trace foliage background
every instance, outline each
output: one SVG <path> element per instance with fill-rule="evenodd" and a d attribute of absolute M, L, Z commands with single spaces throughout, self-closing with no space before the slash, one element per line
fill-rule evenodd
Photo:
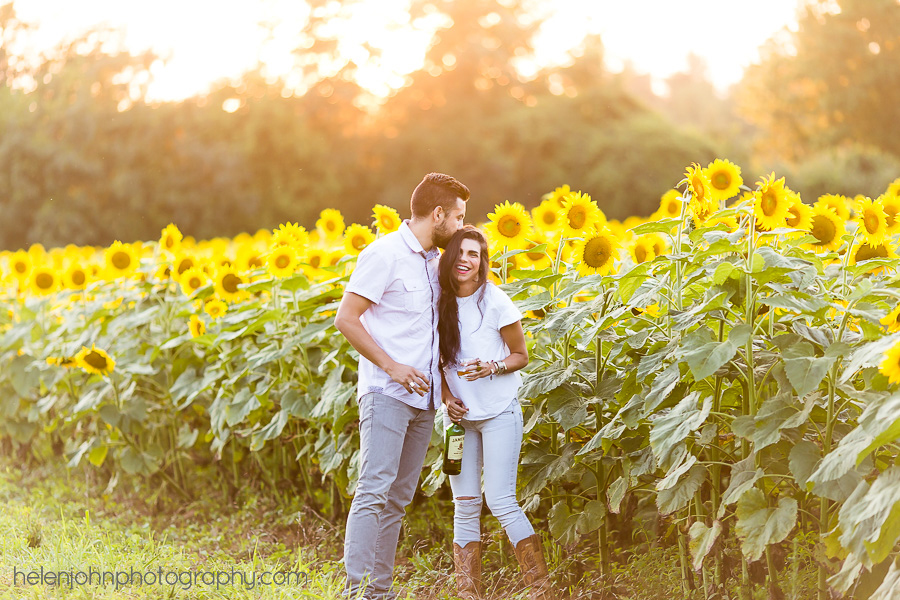
<path fill-rule="evenodd" d="M 602 40 L 589 38 L 568 66 L 549 68 L 527 82 L 513 67 L 516 57 L 530 54 L 536 23 L 523 24 L 521 3 L 492 0 L 416 2 L 409 8 L 413 17 L 435 7 L 452 18 L 454 26 L 438 32 L 422 70 L 412 74 L 407 85 L 377 103 L 355 83 L 352 62 L 326 77 L 318 68 L 336 54 L 336 44 L 316 28 L 330 16 L 313 19 L 299 36 L 310 40 L 297 49 L 297 65 L 310 91 L 297 97 L 280 81 L 267 81 L 259 68 L 234 82 L 220 82 L 208 94 L 179 102 L 145 103 L 145 76 L 157 57 L 119 52 L 115 31 L 90 32 L 31 62 L 11 50 L 31 26 L 17 19 L 12 3 L 0 7 L 0 197 L 5 215 L 0 224 L 0 249 L 75 244 L 107 245 L 114 240 L 154 239 L 169 221 L 199 239 L 273 227 L 290 219 L 310 228 L 321 208 L 339 206 L 349 221 L 367 222 L 369 207 L 378 202 L 406 211 L 410 191 L 427 171 L 453 173 L 474 191 L 468 210 L 474 222 L 504 199 L 535 207 L 542 193 L 564 183 L 591 194 L 610 218 L 649 215 L 686 164 L 724 156 L 758 173 L 776 169 L 811 203 L 823 192 L 873 195 L 884 188 L 898 168 L 896 77 L 900 70 L 900 5 L 894 0 L 846 0 L 838 3 L 810 2 L 797 34 L 770 44 L 763 61 L 722 97 L 710 84 L 701 59 L 693 58 L 687 71 L 668 79 L 669 94 L 662 98 L 651 91 L 648 77 L 629 69 L 613 74 L 604 65 Z M 501 20 L 484 28 L 478 20 L 494 12 Z M 221 108 L 228 98 L 240 101 L 233 114 Z M 837 16 L 826 12 L 835 3 L 844 10 Z M 453 55 L 452 69 L 443 61 Z"/>

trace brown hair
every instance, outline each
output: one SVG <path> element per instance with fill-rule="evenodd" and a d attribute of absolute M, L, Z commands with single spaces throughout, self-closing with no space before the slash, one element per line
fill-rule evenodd
<path fill-rule="evenodd" d="M 479 294 L 478 305 L 482 304 L 488 281 L 489 258 L 487 241 L 483 233 L 473 225 L 466 225 L 453 235 L 439 261 L 438 276 L 441 289 L 438 305 L 439 321 L 438 325 L 440 354 L 442 367 L 451 364 L 457 360 L 460 347 L 459 319 L 457 297 L 459 289 L 458 281 L 454 275 L 454 267 L 460 255 L 461 242 L 466 239 L 472 239 L 480 245 L 480 262 L 478 270 L 478 280 L 481 285 L 476 293 Z"/>
<path fill-rule="evenodd" d="M 423 217 L 428 215 L 439 205 L 447 212 L 455 208 L 457 198 L 467 201 L 470 196 L 470 191 L 466 186 L 451 176 L 439 173 L 428 173 L 416 187 L 411 197 L 410 206 L 413 217 Z"/>

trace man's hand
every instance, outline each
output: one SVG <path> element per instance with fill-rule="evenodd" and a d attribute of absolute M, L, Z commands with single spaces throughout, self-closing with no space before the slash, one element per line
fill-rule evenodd
<path fill-rule="evenodd" d="M 457 423 L 464 417 L 468 410 L 460 399 L 451 395 L 444 398 L 444 402 L 447 407 L 447 413 L 450 419 L 455 423 Z"/>
<path fill-rule="evenodd" d="M 414 392 L 423 397 L 430 387 L 428 379 L 425 375 L 413 367 L 395 362 L 386 369 L 387 374 L 391 377 L 393 381 L 399 384 L 403 387 L 410 393 Z"/>

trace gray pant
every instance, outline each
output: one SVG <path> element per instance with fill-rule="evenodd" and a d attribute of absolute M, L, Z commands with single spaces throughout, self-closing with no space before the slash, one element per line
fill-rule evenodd
<path fill-rule="evenodd" d="M 344 564 L 347 575 L 347 582 L 344 594 L 355 598 L 362 587 L 368 598 L 392 598 L 392 576 L 401 523 L 407 505 L 411 502 L 420 476 L 434 423 L 435 410 L 416 409 L 394 398 L 378 393 L 367 393 L 359 399 L 360 429 L 360 455 L 359 480 L 348 517 L 345 537 Z"/>

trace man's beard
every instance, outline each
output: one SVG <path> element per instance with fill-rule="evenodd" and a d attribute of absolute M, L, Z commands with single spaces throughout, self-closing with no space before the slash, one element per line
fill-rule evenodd
<path fill-rule="evenodd" d="M 444 250 L 455 232 L 449 231 L 449 227 L 445 223 L 435 228 L 432 236 L 432 240 L 436 247 Z"/>

